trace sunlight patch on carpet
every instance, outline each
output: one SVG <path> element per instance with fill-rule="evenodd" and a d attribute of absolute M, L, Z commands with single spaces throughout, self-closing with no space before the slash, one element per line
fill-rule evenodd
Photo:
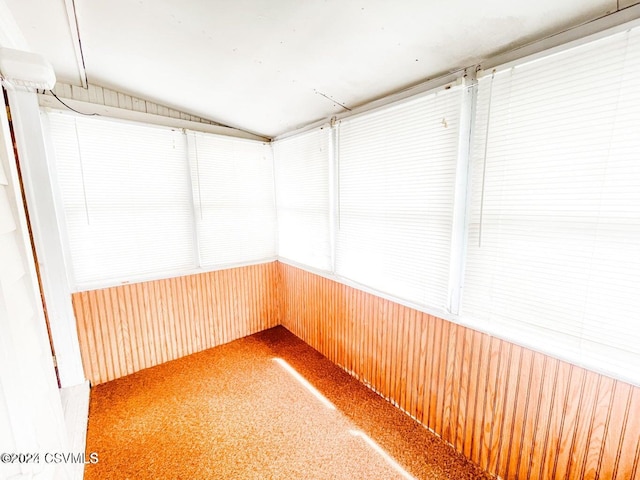
<path fill-rule="evenodd" d="M 362 438 L 368 446 L 374 450 L 377 453 L 404 478 L 408 480 L 415 480 L 415 478 L 411 475 L 397 462 L 385 451 L 372 439 L 368 435 L 361 431 L 355 430 L 349 430 L 349 433 L 354 436 Z"/>
<path fill-rule="evenodd" d="M 312 385 L 290 365 L 284 360 L 280 358 L 274 358 L 273 360 L 277 363 L 288 373 L 302 385 L 306 389 L 313 395 L 327 408 L 332 410 L 336 410 L 336 407 L 325 397 Z"/>

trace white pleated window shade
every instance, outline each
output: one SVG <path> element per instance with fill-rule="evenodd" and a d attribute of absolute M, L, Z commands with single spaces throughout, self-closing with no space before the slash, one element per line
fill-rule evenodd
<path fill-rule="evenodd" d="M 269 144 L 253 141 L 202 133 L 190 132 L 188 136 L 196 222 L 201 265 L 207 267 L 248 263 L 274 259 L 276 255 L 276 218 L 272 154 Z"/>
<path fill-rule="evenodd" d="M 195 265 L 193 238 L 193 220 L 185 135 L 177 130 L 99 118 L 87 118 L 61 113 L 46 113 L 54 152 L 55 162 L 76 288 L 80 289 L 134 280 L 145 276 L 193 269 Z"/>
<path fill-rule="evenodd" d="M 274 147 L 279 238 L 278 251 L 279 256 L 308 266 L 327 271 L 332 269 L 330 234 L 329 167 L 330 130 L 325 128 L 275 142 Z"/>
<path fill-rule="evenodd" d="M 473 164 L 473 190 L 466 273 L 463 298 L 463 315 L 510 339 L 585 366 L 640 384 L 640 181 L 640 39 L 640 31 L 636 29 L 484 77 L 480 80 Z"/>
<path fill-rule="evenodd" d="M 453 87 L 374 112 L 342 121 L 339 126 L 338 153 L 338 230 L 336 252 L 336 273 L 342 276 L 387 294 L 419 304 L 444 309 L 447 304 L 457 146 L 462 93 L 462 87 Z"/>

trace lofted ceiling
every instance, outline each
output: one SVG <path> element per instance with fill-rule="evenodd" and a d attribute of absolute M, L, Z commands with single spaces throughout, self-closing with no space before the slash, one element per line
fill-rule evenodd
<path fill-rule="evenodd" d="M 610 13 L 633 1 L 621 0 L 453 0 L 445 1 L 423 0 L 135 0 L 4 0 L 30 49 L 50 59 L 59 81 L 80 86 L 85 81 L 152 101 L 229 126 L 272 137 L 354 107 L 434 77 L 474 64 L 482 59 Z"/>

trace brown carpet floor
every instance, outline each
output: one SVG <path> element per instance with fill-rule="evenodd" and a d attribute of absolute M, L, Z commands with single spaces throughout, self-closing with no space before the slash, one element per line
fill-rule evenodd
<path fill-rule="evenodd" d="M 490 478 L 435 436 L 282 327 L 277 327 L 231 343 L 160 365 L 95 387 L 91 392 L 87 452 L 98 452 L 99 463 L 85 467 L 85 479 L 383 479 L 408 478 L 433 479 L 486 479 Z M 283 359 L 331 403 L 326 403 L 310 392 L 283 363 L 275 358 Z"/>

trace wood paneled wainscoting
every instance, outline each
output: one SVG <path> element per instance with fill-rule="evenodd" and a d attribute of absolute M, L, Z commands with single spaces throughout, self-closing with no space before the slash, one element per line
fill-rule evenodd
<path fill-rule="evenodd" d="M 640 389 L 479 332 L 417 311 L 285 264 L 280 263 L 283 326 L 428 427 L 485 470 L 506 479 L 565 479 L 640 480 Z"/>
<path fill-rule="evenodd" d="M 278 265 L 274 262 L 264 264 L 121 286 L 72 294 L 82 357 L 86 377 L 95 385 L 171 360 L 234 340 L 280 324 L 279 307 L 279 294 L 277 289 Z"/>
<path fill-rule="evenodd" d="M 289 265 L 277 262 L 122 286 L 73 294 L 73 300 L 85 373 L 93 386 L 179 357 L 225 343 L 280 324 L 429 428 L 482 468 L 505 479 L 549 480 L 558 479 L 640 480 L 640 388 L 601 375 L 361 291 Z"/>

